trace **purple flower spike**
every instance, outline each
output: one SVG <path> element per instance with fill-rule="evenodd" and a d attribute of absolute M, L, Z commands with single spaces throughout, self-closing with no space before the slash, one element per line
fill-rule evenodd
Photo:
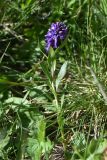
<path fill-rule="evenodd" d="M 63 41 L 67 35 L 68 31 L 67 27 L 66 26 L 63 22 L 55 22 L 57 23 L 52 23 L 52 24 L 47 33 L 45 36 L 46 47 L 46 51 L 49 51 L 50 47 L 54 48 L 54 49 L 58 48 L 59 44 L 60 46 L 61 41 Z"/>

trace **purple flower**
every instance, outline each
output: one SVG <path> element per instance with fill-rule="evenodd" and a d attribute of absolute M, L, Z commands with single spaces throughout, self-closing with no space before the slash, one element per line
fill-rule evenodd
<path fill-rule="evenodd" d="M 66 26 L 63 22 L 55 22 L 57 23 L 52 23 L 52 24 L 47 33 L 45 36 L 46 47 L 46 51 L 49 51 L 50 46 L 51 47 L 55 49 L 58 48 L 59 44 L 60 46 L 61 41 L 63 41 L 67 35 L 68 31 L 67 27 Z"/>

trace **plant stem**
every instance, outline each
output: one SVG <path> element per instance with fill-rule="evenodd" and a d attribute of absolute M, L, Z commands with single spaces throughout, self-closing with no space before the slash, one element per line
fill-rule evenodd
<path fill-rule="evenodd" d="M 66 151 L 66 146 L 64 140 L 65 142 L 64 138 L 63 127 L 62 117 L 62 113 L 61 108 L 58 102 L 58 99 L 56 91 L 54 86 L 52 83 L 52 87 L 54 91 L 53 95 L 54 94 L 56 108 L 57 110 L 57 120 L 59 128 L 61 135 L 62 142 L 63 146 L 64 152 Z"/>

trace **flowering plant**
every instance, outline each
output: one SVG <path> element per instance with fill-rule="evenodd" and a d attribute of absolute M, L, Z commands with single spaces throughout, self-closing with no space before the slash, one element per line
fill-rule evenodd
<path fill-rule="evenodd" d="M 55 48 L 53 49 L 59 48 L 57 47 L 61 44 L 61 40 L 62 41 L 66 38 L 68 31 L 67 27 L 66 26 L 63 22 L 55 22 L 57 23 L 52 23 L 52 24 L 47 33 L 45 36 L 46 47 L 46 51 L 49 51 L 50 47 Z"/>

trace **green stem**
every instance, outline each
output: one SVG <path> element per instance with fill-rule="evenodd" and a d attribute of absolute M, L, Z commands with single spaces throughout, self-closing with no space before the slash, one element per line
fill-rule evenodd
<path fill-rule="evenodd" d="M 55 52 L 54 58 L 53 56 L 51 59 L 51 68 L 50 68 L 52 79 L 51 86 L 51 90 L 54 96 L 55 104 L 57 112 L 57 120 L 59 128 L 60 134 L 61 134 L 61 138 L 63 146 L 64 151 L 65 153 L 66 147 L 64 141 L 64 133 L 63 128 L 62 113 L 61 106 L 59 105 L 57 93 L 55 86 L 55 82 L 54 75 L 56 68 L 56 56 L 55 58 L 56 53 L 58 50 Z"/>
<path fill-rule="evenodd" d="M 53 95 L 54 94 L 56 108 L 57 110 L 57 119 L 59 128 L 61 135 L 62 142 L 63 146 L 64 152 L 66 151 L 66 146 L 64 140 L 65 142 L 64 138 L 64 134 L 63 131 L 64 133 L 63 129 L 63 125 L 62 122 L 63 124 L 62 119 L 62 114 L 61 107 L 59 106 L 57 94 L 54 86 L 52 82 L 52 87 L 54 91 Z"/>

